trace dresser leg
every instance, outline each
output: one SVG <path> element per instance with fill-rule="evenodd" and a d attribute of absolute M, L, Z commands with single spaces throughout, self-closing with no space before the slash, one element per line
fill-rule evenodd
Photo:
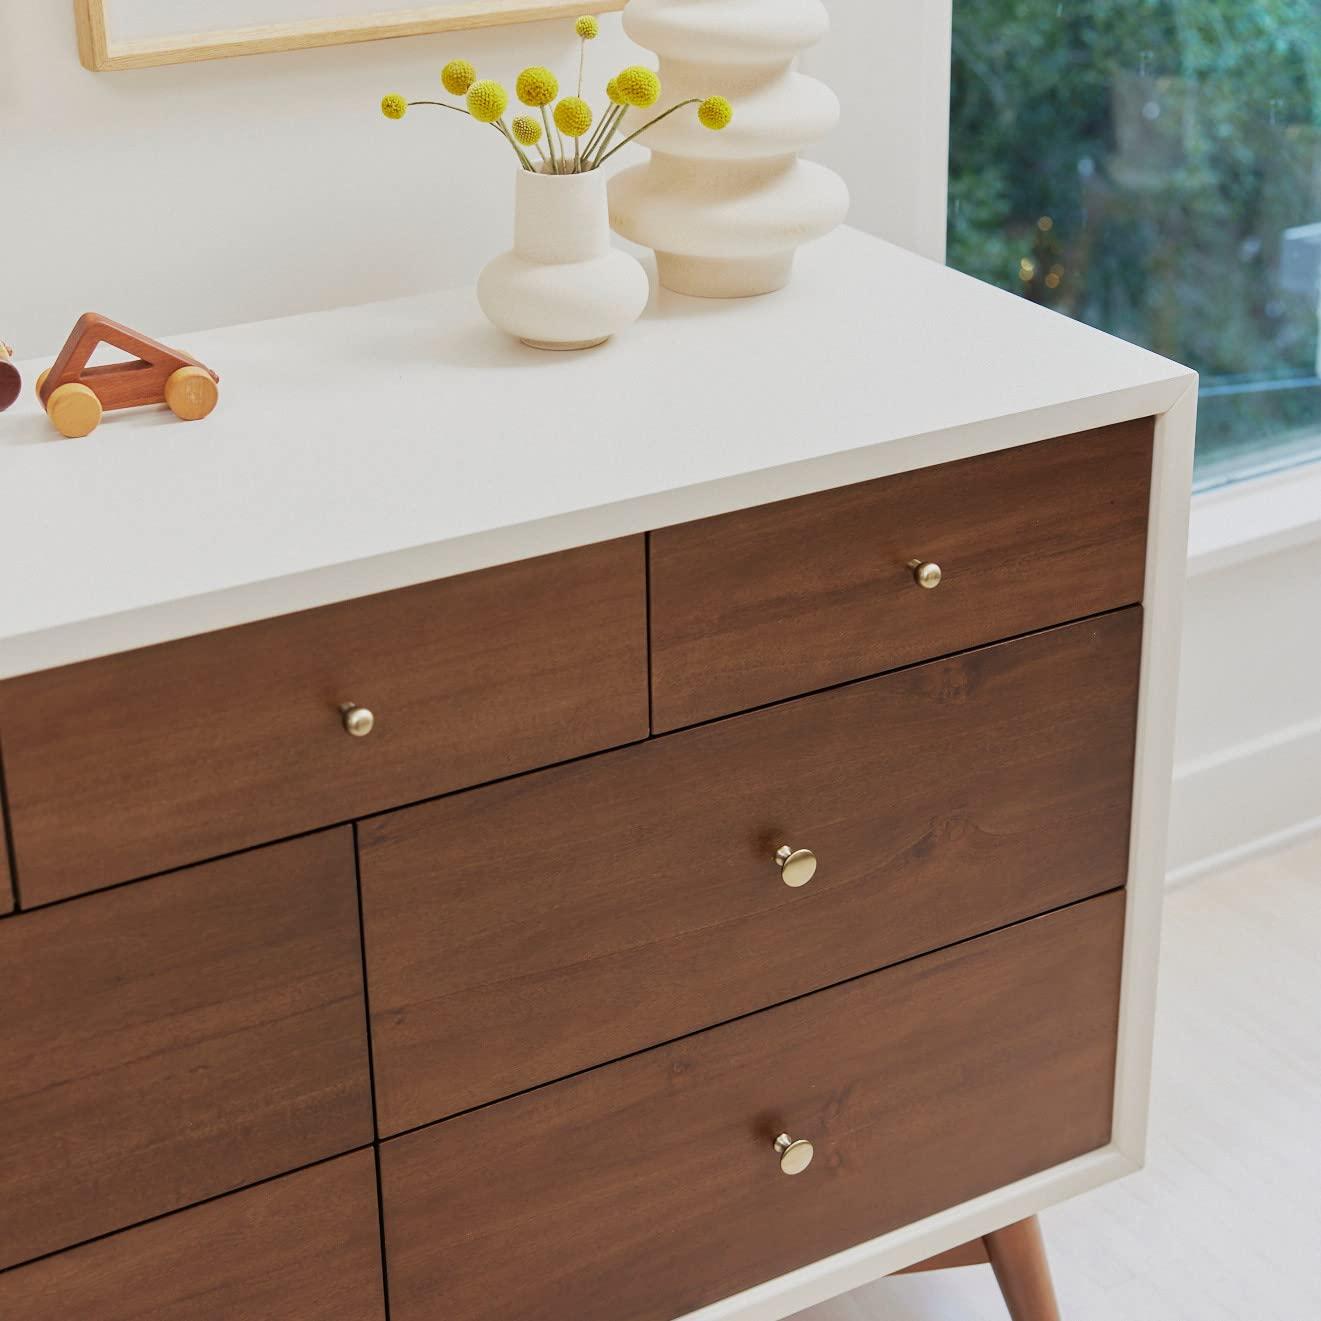
<path fill-rule="evenodd" d="M 1039 1222 L 1034 1216 L 987 1235 L 983 1241 L 1012 1321 L 1061 1321 Z"/>

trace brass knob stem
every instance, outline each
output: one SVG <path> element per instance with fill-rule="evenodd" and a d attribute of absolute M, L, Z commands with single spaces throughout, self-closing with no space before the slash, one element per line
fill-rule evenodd
<path fill-rule="evenodd" d="M 340 709 L 344 729 L 349 735 L 359 738 L 368 736 L 374 728 L 374 715 L 371 710 L 349 702 L 341 704 Z"/>
<path fill-rule="evenodd" d="M 919 559 L 909 560 L 907 567 L 912 571 L 914 579 L 919 586 L 931 591 L 940 585 L 943 575 L 940 565 L 933 562 L 926 562 Z"/>
<path fill-rule="evenodd" d="M 814 1148 L 812 1143 L 805 1139 L 794 1140 L 787 1134 L 781 1134 L 775 1139 L 774 1148 L 780 1159 L 780 1167 L 783 1173 L 792 1176 L 804 1172 L 810 1165 L 814 1156 Z"/>
<path fill-rule="evenodd" d="M 817 869 L 817 857 L 810 849 L 793 849 L 786 844 L 777 850 L 774 856 L 785 884 L 793 888 L 798 888 L 807 884 L 813 877 Z"/>

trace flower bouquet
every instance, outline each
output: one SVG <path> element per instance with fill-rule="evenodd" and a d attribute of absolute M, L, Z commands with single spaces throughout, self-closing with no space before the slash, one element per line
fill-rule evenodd
<path fill-rule="evenodd" d="M 477 297 L 489 320 L 534 349 L 582 349 L 596 346 L 640 317 L 650 294 L 646 273 L 635 258 L 611 246 L 606 177 L 600 166 L 660 121 L 694 105 L 699 123 L 716 132 L 731 123 L 734 108 L 720 95 L 682 100 L 634 127 L 634 122 L 660 103 L 664 89 L 656 72 L 641 66 L 625 67 L 604 87 L 608 104 L 599 118 L 583 95 L 587 45 L 599 35 L 598 19 L 584 15 L 574 25 L 580 41 L 576 93 L 560 97 L 560 81 L 550 69 L 538 65 L 521 70 L 514 82 L 514 96 L 529 111 L 506 120 L 512 98 L 502 82 L 481 78 L 469 60 L 453 59 L 441 70 L 441 84 L 454 100 L 409 100 L 398 94 L 386 95 L 380 107 L 387 119 L 400 120 L 415 106 L 442 108 L 494 129 L 505 139 L 518 161 L 514 248 L 488 264 L 478 280 Z"/>
<path fill-rule="evenodd" d="M 694 105 L 699 123 L 715 132 L 726 128 L 734 117 L 729 100 L 718 95 L 680 100 L 620 139 L 630 110 L 650 110 L 660 101 L 663 88 L 657 73 L 643 66 L 629 66 L 609 80 L 604 90 L 610 104 L 599 118 L 582 94 L 587 44 L 599 35 L 598 19 L 583 15 L 574 26 L 581 43 L 576 94 L 560 98 L 560 82 L 550 69 L 537 65 L 521 70 L 514 83 L 515 96 L 523 106 L 540 114 L 521 114 L 505 123 L 511 96 L 503 84 L 493 79 L 479 79 L 472 63 L 465 59 L 451 60 L 441 72 L 441 84 L 452 97 L 463 98 L 463 104 L 434 100 L 409 100 L 397 93 L 388 94 L 381 102 L 382 113 L 390 120 L 401 120 L 411 107 L 424 106 L 448 109 L 496 129 L 510 144 L 523 170 L 561 175 L 583 173 L 597 169 L 614 154 L 667 117 Z"/>

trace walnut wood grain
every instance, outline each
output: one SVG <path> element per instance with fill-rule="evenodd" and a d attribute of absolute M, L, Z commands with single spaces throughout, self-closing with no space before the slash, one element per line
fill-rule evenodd
<path fill-rule="evenodd" d="M 375 1167 L 371 1152 L 362 1151 L 170 1216 L 0 1275 L 0 1315 L 31 1321 L 277 1321 L 384 1321 Z"/>
<path fill-rule="evenodd" d="M 384 1134 L 409 1128 L 1125 883 L 1142 613 L 1133 609 L 908 670 L 369 821 L 359 835 L 379 1120 Z M 781 842 L 817 852 L 819 872 L 805 888 L 789 890 L 773 861 Z"/>
<path fill-rule="evenodd" d="M 176 370 L 190 366 L 202 370 L 214 381 L 220 380 L 216 373 L 194 358 L 100 314 L 87 313 L 80 317 L 52 366 L 41 382 L 38 395 L 44 407 L 56 389 L 64 384 L 81 383 L 91 388 L 107 411 L 162 402 L 167 381 Z M 133 358 L 127 362 L 115 362 L 90 368 L 86 365 L 100 344 L 106 344 Z"/>
<path fill-rule="evenodd" d="M 987 1235 L 983 1241 L 1008 1311 L 1011 1321 L 1061 1321 L 1038 1217 L 1033 1216 Z"/>
<path fill-rule="evenodd" d="M 347 827 L 50 908 L 17 914 L 0 926 L 0 1266 L 12 1265 L 371 1141 L 371 1113 L 353 846 Z"/>
<path fill-rule="evenodd" d="M 646 736 L 647 731 L 645 589 L 642 539 L 632 537 L 7 681 L 0 688 L 0 711 L 19 884 L 28 907 Z M 346 701 L 370 707 L 378 723 L 366 739 L 345 734 L 339 708 Z"/>
<path fill-rule="evenodd" d="M 384 1143 L 381 1156 L 392 1321 L 663 1321 L 1097 1148 L 1110 1138 L 1124 899 L 1116 892 Z M 816 1144 L 815 1161 L 800 1177 L 783 1176 L 771 1144 L 780 1131 Z"/>
<path fill-rule="evenodd" d="M 7 831 L 2 804 L 0 804 L 0 916 L 12 912 L 15 904 L 9 860 L 9 852 Z"/>
<path fill-rule="evenodd" d="M 942 654 L 1141 601 L 1154 422 L 1148 419 L 933 467 L 657 531 L 650 538 L 654 729 L 667 730 Z M 907 563 L 915 558 L 941 564 L 945 579 L 935 591 L 918 588 Z"/>

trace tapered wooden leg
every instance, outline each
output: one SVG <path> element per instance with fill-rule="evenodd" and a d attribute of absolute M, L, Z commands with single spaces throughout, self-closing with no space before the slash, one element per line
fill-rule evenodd
<path fill-rule="evenodd" d="M 1061 1321 L 1038 1219 L 1034 1216 L 987 1235 L 983 1241 L 1012 1321 Z"/>

